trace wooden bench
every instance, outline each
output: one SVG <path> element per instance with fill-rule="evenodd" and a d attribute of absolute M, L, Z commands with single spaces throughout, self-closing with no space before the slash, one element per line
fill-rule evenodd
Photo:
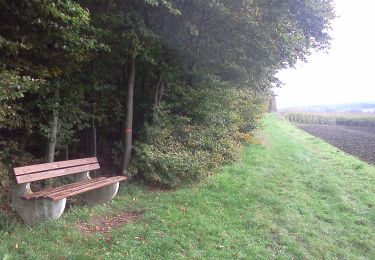
<path fill-rule="evenodd" d="M 59 218 L 63 212 L 66 204 L 66 198 L 76 195 L 81 194 L 87 204 L 101 204 L 110 201 L 117 193 L 120 181 L 124 181 L 128 178 L 124 176 L 90 178 L 89 171 L 101 169 L 96 157 L 41 164 L 15 168 L 14 169 L 17 184 L 12 193 L 12 203 L 13 207 L 20 216 L 27 224 L 32 225 L 46 220 Z M 61 186 L 48 188 L 37 192 L 31 192 L 30 183 L 36 181 L 65 176 L 72 175 L 75 182 Z"/>

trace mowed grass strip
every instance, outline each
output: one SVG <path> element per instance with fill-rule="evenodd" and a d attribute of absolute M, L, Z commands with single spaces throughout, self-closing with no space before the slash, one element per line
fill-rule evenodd
<path fill-rule="evenodd" d="M 151 192 L 144 188 L 134 185 L 128 185 L 122 188 L 115 200 L 107 206 L 87 207 L 78 206 L 65 213 L 60 220 L 46 223 L 30 228 L 17 224 L 2 233 L 0 248 L 0 258 L 19 259 L 117 259 L 125 258 L 142 259 L 206 258 L 217 259 L 242 258 L 253 259 L 375 259 L 375 168 L 341 152 L 335 148 L 297 129 L 289 123 L 269 115 L 265 121 L 264 137 L 267 145 L 250 145 L 245 147 L 241 162 L 225 168 L 204 183 L 194 187 L 171 192 Z M 142 212 L 140 218 L 110 232 L 110 236 L 98 233 L 86 234 L 79 232 L 78 223 L 85 223 L 102 215 L 113 216 L 122 212 Z"/>

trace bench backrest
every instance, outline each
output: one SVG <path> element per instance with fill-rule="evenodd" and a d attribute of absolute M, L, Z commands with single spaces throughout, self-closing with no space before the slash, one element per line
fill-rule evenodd
<path fill-rule="evenodd" d="M 64 161 L 34 165 L 22 167 L 14 168 L 15 176 L 18 184 L 26 183 L 34 181 L 42 180 L 51 178 L 73 174 L 92 170 L 101 169 L 96 157 L 90 158 L 85 158 L 81 159 Z"/>

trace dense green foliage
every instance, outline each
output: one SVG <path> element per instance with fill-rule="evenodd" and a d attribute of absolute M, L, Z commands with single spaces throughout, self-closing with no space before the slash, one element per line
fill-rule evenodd
<path fill-rule="evenodd" d="M 183 102 L 174 108 L 179 111 L 179 115 L 174 115 L 166 108 L 158 111 L 157 118 L 153 124 L 145 126 L 140 139 L 135 146 L 136 155 L 135 166 L 138 172 L 147 180 L 153 182 L 158 182 L 164 185 L 173 186 L 192 180 L 197 180 L 210 174 L 212 170 L 225 163 L 233 161 L 237 156 L 241 141 L 251 141 L 251 134 L 260 124 L 260 120 L 266 109 L 266 104 L 263 96 L 245 90 L 215 87 L 215 88 L 194 90 L 184 94 Z"/>
<path fill-rule="evenodd" d="M 296 123 L 319 124 L 335 125 L 358 126 L 375 126 L 375 115 L 368 113 L 354 113 L 350 114 L 342 113 L 321 113 L 299 112 L 287 112 L 282 115 L 290 121 Z"/>
<path fill-rule="evenodd" d="M 285 120 L 268 117 L 264 124 L 263 144 L 246 146 L 239 161 L 224 168 L 208 180 L 192 188 L 184 188 L 176 191 L 152 190 L 135 185 L 122 186 L 118 195 L 108 206 L 75 207 L 65 213 L 61 219 L 30 228 L 0 217 L 0 231 L 3 223 L 3 232 L 0 236 L 0 258 L 11 259 L 98 259 L 178 259 L 182 258 L 197 259 L 375 259 L 375 253 L 375 167 L 350 156 L 294 127 Z M 88 223 L 93 231 L 99 219 L 107 221 L 104 217 L 116 216 L 125 212 L 142 212 L 141 218 L 112 229 L 106 236 L 99 233 L 85 234 L 78 229 L 80 223 Z"/>
<path fill-rule="evenodd" d="M 216 166 L 232 160 L 241 138 L 251 138 L 251 133 L 258 125 L 259 119 L 266 110 L 271 87 L 280 85 L 274 75 L 278 70 L 294 65 L 297 60 L 302 60 L 312 51 L 328 47 L 330 22 L 334 18 L 332 0 L 298 0 L 276 1 L 252 0 L 208 0 L 128 0 L 124 1 L 110 0 L 0 0 L 0 183 L 4 187 L 9 179 L 9 169 L 15 166 L 47 160 L 87 157 L 97 155 L 105 168 L 109 166 L 119 172 L 125 153 L 132 148 L 130 136 L 136 140 L 132 170 L 125 173 L 164 185 L 173 186 L 203 177 Z"/>

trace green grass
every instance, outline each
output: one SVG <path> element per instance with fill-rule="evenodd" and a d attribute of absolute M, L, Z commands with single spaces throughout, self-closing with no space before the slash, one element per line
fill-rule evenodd
<path fill-rule="evenodd" d="M 29 228 L 16 223 L 6 229 L 1 238 L 0 257 L 7 259 L 55 259 L 61 256 L 66 259 L 119 259 L 124 258 L 143 259 L 147 258 L 156 259 L 195 258 L 228 259 L 235 258 L 260 259 L 375 259 L 375 168 L 341 152 L 329 145 L 297 129 L 287 122 L 270 115 L 265 121 L 264 145 L 250 145 L 244 148 L 241 162 L 224 168 L 209 180 L 192 188 L 187 188 L 172 192 L 150 192 L 136 185 L 126 185 L 122 187 L 119 195 L 108 206 L 88 207 L 77 206 L 68 212 L 58 221 L 53 221 Z M 76 228 L 77 221 L 86 221 L 90 218 L 104 214 L 109 215 L 126 211 L 144 211 L 143 218 L 113 231 L 111 241 L 99 234 L 91 235 L 83 235 Z"/>

